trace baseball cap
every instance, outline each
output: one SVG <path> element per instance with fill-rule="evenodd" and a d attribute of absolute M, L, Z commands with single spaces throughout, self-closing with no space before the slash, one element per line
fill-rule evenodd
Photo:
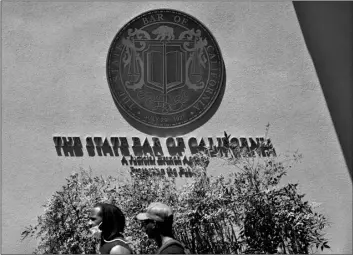
<path fill-rule="evenodd" d="M 172 209 L 167 205 L 159 202 L 154 202 L 149 205 L 144 213 L 139 213 L 136 218 L 141 221 L 148 220 L 154 220 L 160 222 L 170 221 L 172 219 L 173 213 Z"/>

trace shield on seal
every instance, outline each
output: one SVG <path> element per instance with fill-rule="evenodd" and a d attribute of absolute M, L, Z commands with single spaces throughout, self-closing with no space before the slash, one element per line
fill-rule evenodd
<path fill-rule="evenodd" d="M 144 82 L 147 87 L 158 91 L 164 94 L 167 94 L 172 91 L 181 88 L 185 85 L 185 64 L 188 52 L 182 47 L 185 41 L 177 40 L 166 41 L 146 40 L 142 41 L 147 44 L 145 48 L 142 52 L 144 67 Z M 136 40 L 137 43 L 140 43 L 140 40 Z"/>

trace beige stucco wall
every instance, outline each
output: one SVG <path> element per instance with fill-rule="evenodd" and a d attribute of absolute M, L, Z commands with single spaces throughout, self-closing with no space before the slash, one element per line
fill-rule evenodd
<path fill-rule="evenodd" d="M 304 156 L 302 163 L 290 172 L 286 180 L 299 183 L 301 191 L 307 194 L 307 200 L 323 203 L 319 211 L 327 215 L 332 224 L 328 232 L 333 253 L 352 253 L 352 187 L 348 172 L 320 86 L 307 50 L 291 3 L 265 2 L 161 2 L 63 2 L 12 2 L 4 1 L 2 7 L 2 253 L 32 253 L 35 241 L 20 242 L 20 232 L 29 224 L 35 223 L 36 217 L 43 212 L 41 206 L 51 194 L 63 185 L 67 176 L 80 167 L 91 167 L 96 174 L 124 174 L 127 170 L 121 168 L 119 159 L 111 157 L 98 157 L 66 158 L 57 156 L 52 139 L 53 135 L 74 136 L 134 136 L 147 137 L 142 133 L 131 128 L 119 114 L 111 97 L 105 74 L 106 57 L 110 44 L 118 29 L 133 17 L 149 9 L 165 7 L 178 9 L 194 16 L 203 22 L 215 36 L 223 53 L 227 72 L 227 81 L 225 94 L 219 109 L 210 121 L 185 137 L 221 136 L 224 130 L 236 137 L 251 137 L 263 135 L 267 123 L 271 123 L 270 136 L 278 153 L 299 150 Z M 212 173 L 226 171 L 218 162 L 212 162 Z"/>

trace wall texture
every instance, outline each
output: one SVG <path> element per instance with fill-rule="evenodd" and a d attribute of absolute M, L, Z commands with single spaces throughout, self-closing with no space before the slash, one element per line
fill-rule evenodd
<path fill-rule="evenodd" d="M 122 168 L 119 159 L 112 157 L 96 157 L 66 158 L 57 156 L 52 139 L 53 135 L 78 136 L 132 136 L 147 137 L 142 133 L 131 128 L 120 115 L 111 97 L 105 74 L 106 55 L 111 42 L 118 30 L 128 21 L 142 12 L 155 8 L 173 8 L 189 13 L 205 24 L 216 38 L 222 51 L 227 71 L 227 81 L 225 94 L 219 109 L 209 122 L 184 137 L 196 137 L 221 136 L 224 130 L 236 137 L 263 136 L 267 122 L 271 125 L 269 134 L 278 153 L 282 154 L 297 150 L 303 154 L 303 160 L 287 177 L 287 181 L 299 182 L 301 191 L 305 193 L 308 200 L 323 203 L 319 211 L 327 215 L 332 225 L 327 231 L 332 250 L 327 253 L 352 253 L 352 184 L 313 65 L 308 53 L 291 3 L 233 2 L 127 2 L 2 2 L 2 253 L 32 253 L 36 241 L 20 241 L 20 234 L 24 227 L 35 222 L 37 216 L 43 212 L 41 205 L 57 190 L 63 185 L 67 176 L 81 167 L 86 168 L 91 167 L 96 174 L 127 174 L 126 169 Z M 231 171 L 215 161 L 211 163 L 212 173 Z"/>

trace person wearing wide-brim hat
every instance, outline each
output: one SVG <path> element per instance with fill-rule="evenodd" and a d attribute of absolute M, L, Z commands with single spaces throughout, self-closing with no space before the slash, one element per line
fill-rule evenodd
<path fill-rule="evenodd" d="M 148 236 L 148 238 L 155 240 L 158 246 L 158 251 L 157 249 L 156 254 L 185 254 L 187 250 L 182 243 L 174 239 L 173 232 L 173 212 L 171 208 L 167 205 L 159 202 L 154 202 L 149 205 L 145 212 L 138 214 L 136 218 L 141 221 L 144 230 Z"/>

